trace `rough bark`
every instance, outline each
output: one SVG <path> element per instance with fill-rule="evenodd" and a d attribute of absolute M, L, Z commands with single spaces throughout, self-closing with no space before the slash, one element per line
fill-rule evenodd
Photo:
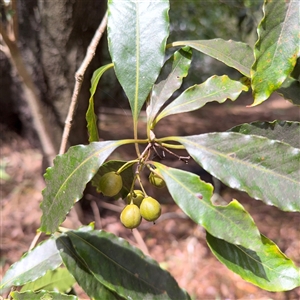
<path fill-rule="evenodd" d="M 48 119 L 51 125 L 51 130 L 55 145 L 59 146 L 62 132 L 75 81 L 74 75 L 85 55 L 86 50 L 105 12 L 106 6 L 106 1 L 83 0 L 17 0 L 19 27 L 18 43 L 21 50 L 22 56 L 38 90 L 40 98 L 45 108 L 45 113 L 43 117 Z M 11 127 L 20 124 L 29 138 L 36 139 L 32 125 L 29 121 L 30 111 L 26 105 L 21 92 L 16 75 L 2 54 L 0 58 L 1 66 L 0 79 L 1 83 L 0 104 L 5 106 L 5 110 L 1 112 L 1 122 L 8 122 Z M 92 62 L 86 73 L 79 98 L 77 111 L 69 140 L 71 145 L 87 142 L 85 115 L 89 97 L 90 79 L 93 71 L 101 65 L 102 47 L 102 41 Z M 5 119 L 5 115 L 10 117 Z"/>

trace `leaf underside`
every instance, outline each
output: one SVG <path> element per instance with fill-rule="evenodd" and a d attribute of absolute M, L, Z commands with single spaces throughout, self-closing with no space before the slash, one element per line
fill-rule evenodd
<path fill-rule="evenodd" d="M 60 266 L 62 262 L 58 251 L 56 247 L 55 240 L 54 238 L 51 238 L 46 241 L 41 243 L 31 251 L 27 253 L 17 262 L 12 265 L 6 273 L 1 282 L 0 289 L 1 292 L 6 290 L 13 286 L 21 286 L 29 282 L 35 281 L 37 279 L 43 276 L 49 270 L 53 270 Z"/>
<path fill-rule="evenodd" d="M 241 246 L 235 245 L 213 236 L 207 232 L 206 238 L 208 245 L 215 256 L 232 271 L 240 275 L 243 279 L 256 285 L 263 289 L 274 292 L 291 290 L 299 286 L 300 286 L 300 274 L 299 270 L 290 259 L 287 258 L 272 241 L 261 235 L 261 249 L 254 251 Z"/>
<path fill-rule="evenodd" d="M 37 292 L 28 291 L 20 293 L 18 292 L 12 292 L 11 295 L 15 300 L 78 300 L 78 297 L 72 295 L 68 295 L 57 292 L 51 291 L 46 291 L 42 290 Z"/>
<path fill-rule="evenodd" d="M 149 104 L 146 111 L 147 111 L 148 124 L 151 127 L 153 121 L 157 114 L 161 108 L 165 103 L 172 95 L 175 91 L 179 89 L 182 83 L 184 77 L 188 76 L 188 71 L 190 67 L 192 56 L 192 50 L 188 47 L 184 47 L 173 54 L 166 62 L 163 67 L 161 71 L 165 76 L 158 83 L 153 86 L 151 93 Z M 165 75 L 166 72 L 169 75 Z"/>
<path fill-rule="evenodd" d="M 86 115 L 87 126 L 89 138 L 89 142 L 94 142 L 99 141 L 98 129 L 97 122 L 97 116 L 95 115 L 94 104 L 94 95 L 96 91 L 99 81 L 104 72 L 113 67 L 113 64 L 109 64 L 99 68 L 95 71 L 94 72 L 91 81 L 90 95 L 91 94 L 89 101 L 89 106 L 87 110 Z"/>
<path fill-rule="evenodd" d="M 74 277 L 69 273 L 67 269 L 63 268 L 58 268 L 52 271 L 47 271 L 47 272 L 44 276 L 39 278 L 33 282 L 28 283 L 22 287 L 21 292 L 27 291 L 31 291 L 35 292 L 41 290 L 54 291 L 62 293 L 66 293 L 70 291 L 75 281 Z"/>
<path fill-rule="evenodd" d="M 237 70 L 245 76 L 250 77 L 250 70 L 252 65 L 254 61 L 253 49 L 248 45 L 246 43 L 238 42 L 232 40 L 228 40 L 228 41 L 218 38 L 214 39 L 208 40 L 191 40 L 175 42 L 173 44 L 174 46 L 183 45 L 189 46 L 192 48 L 210 56 Z"/>
<path fill-rule="evenodd" d="M 240 82 L 232 80 L 226 75 L 222 76 L 218 76 L 214 75 L 201 84 L 193 86 L 184 91 L 179 97 L 174 100 L 167 106 L 163 110 L 157 117 L 155 120 L 156 123 L 163 118 L 169 115 L 192 111 L 198 109 L 202 107 L 207 103 L 214 101 L 221 103 L 225 102 L 227 99 L 236 100 L 242 91 L 247 91 L 248 87 Z"/>

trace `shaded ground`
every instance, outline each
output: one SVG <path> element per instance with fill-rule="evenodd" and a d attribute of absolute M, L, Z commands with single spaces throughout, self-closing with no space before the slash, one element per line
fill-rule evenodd
<path fill-rule="evenodd" d="M 83 215 L 79 214 L 82 221 L 86 224 L 95 220 L 97 228 L 102 228 L 127 239 L 133 244 L 145 250 L 175 277 L 181 287 L 185 288 L 194 299 L 264 299 L 289 300 L 300 299 L 300 287 L 289 292 L 274 293 L 266 292 L 251 284 L 244 281 L 221 264 L 211 253 L 205 241 L 205 231 L 188 219 L 170 199 L 167 192 L 153 189 L 148 193 L 165 203 L 162 215 L 155 225 L 143 222 L 139 228 L 139 233 L 124 229 L 119 220 L 119 212 L 124 205 L 122 201 L 106 202 L 99 195 L 96 200 L 93 195 L 88 196 L 84 206 Z M 6 165 L 5 169 L 11 178 L 0 182 L 1 198 L 1 276 L 13 262 L 17 261 L 24 252 L 28 250 L 39 224 L 41 215 L 39 204 L 42 199 L 41 194 L 44 184 L 41 174 L 41 155 L 38 150 L 31 148 L 26 141 L 11 133 L 5 133 L 1 138 L 1 165 Z M 300 120 L 300 110 L 292 106 L 285 100 L 275 99 L 255 108 L 246 108 L 247 99 L 239 102 L 241 104 L 208 105 L 205 109 L 180 116 L 171 116 L 161 121 L 156 132 L 156 136 L 177 135 L 182 135 L 216 131 L 223 131 L 238 124 L 258 120 L 272 120 L 277 119 Z M 282 212 L 276 208 L 267 206 L 260 201 L 253 200 L 245 194 L 223 187 L 220 194 L 227 203 L 234 198 L 238 199 L 252 215 L 261 232 L 276 242 L 283 252 L 300 266 L 300 214 Z M 105 139 L 115 139 L 132 137 L 130 113 L 123 110 L 114 110 L 104 109 L 101 113 L 101 137 Z M 124 159 L 131 158 L 131 149 L 123 147 L 114 154 L 115 158 Z M 65 226 L 76 228 L 78 221 L 73 213 L 65 222 Z M 168 157 L 164 163 L 174 166 L 179 164 Z M 198 170 L 194 163 L 182 167 Z M 142 130 L 145 126 L 143 120 L 140 125 Z M 144 243 L 140 240 L 140 236 L 144 238 Z M 85 299 L 84 293 L 81 299 Z"/>

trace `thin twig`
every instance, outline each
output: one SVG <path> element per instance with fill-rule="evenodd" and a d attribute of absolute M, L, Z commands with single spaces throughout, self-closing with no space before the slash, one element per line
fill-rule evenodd
<path fill-rule="evenodd" d="M 148 248 L 144 241 L 144 240 L 137 228 L 133 228 L 135 229 L 132 229 L 132 233 L 133 233 L 135 240 L 136 238 L 137 243 L 139 246 L 139 247 L 144 253 L 145 254 L 149 256 L 150 256 Z"/>
<path fill-rule="evenodd" d="M 56 154 L 55 146 L 51 138 L 50 131 L 49 133 L 51 127 L 48 123 L 46 118 L 42 118 L 45 116 L 39 95 L 39 94 L 30 74 L 28 72 L 14 37 L 10 38 L 5 29 L 1 21 L 0 24 L 0 33 L 2 36 L 3 41 L 9 49 L 10 54 L 8 57 L 13 65 L 16 69 L 19 76 L 21 80 L 22 87 L 24 91 L 25 97 L 31 112 L 34 126 L 38 135 L 42 148 L 44 155 L 47 160 L 48 166 L 51 166 L 54 158 Z"/>
<path fill-rule="evenodd" d="M 32 241 L 28 251 L 31 251 L 35 246 L 37 242 L 40 237 L 42 232 L 37 232 L 33 240 Z"/>
<path fill-rule="evenodd" d="M 77 71 L 75 75 L 75 80 L 76 80 L 71 101 L 69 108 L 68 114 L 66 119 L 60 147 L 59 154 L 63 154 L 66 151 L 67 143 L 70 132 L 75 111 L 79 93 L 83 82 L 85 72 L 88 66 L 95 55 L 96 49 L 106 27 L 107 23 L 107 12 L 106 12 L 93 38 L 89 46 L 85 57 L 81 65 Z"/>
<path fill-rule="evenodd" d="M 96 202 L 97 201 L 91 200 L 90 203 L 90 205 L 92 209 L 94 215 L 95 223 L 95 228 L 98 229 L 102 229 L 102 225 L 101 218 L 98 206 Z"/>

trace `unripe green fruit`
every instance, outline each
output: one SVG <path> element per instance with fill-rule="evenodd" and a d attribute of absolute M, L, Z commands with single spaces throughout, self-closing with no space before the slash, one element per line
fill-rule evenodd
<path fill-rule="evenodd" d="M 142 220 L 140 211 L 138 207 L 139 206 L 137 206 L 133 204 L 130 204 L 126 206 L 121 213 L 120 218 L 121 221 L 123 225 L 127 228 L 132 229 L 138 227 Z"/>
<path fill-rule="evenodd" d="M 158 219 L 161 214 L 161 207 L 159 202 L 153 198 L 151 197 L 145 197 L 140 206 L 140 211 L 141 215 L 145 220 L 154 222 L 154 221 Z"/>
<path fill-rule="evenodd" d="M 99 183 L 99 190 L 106 196 L 112 197 L 116 195 L 121 191 L 123 185 L 122 176 L 113 171 L 112 171 L 105 174 L 100 178 Z"/>
<path fill-rule="evenodd" d="M 152 185 L 158 188 L 162 188 L 166 185 L 164 180 L 156 174 L 152 172 L 151 172 L 149 176 L 149 180 Z"/>
<path fill-rule="evenodd" d="M 134 190 L 133 192 L 128 194 L 127 197 L 127 204 L 131 204 L 131 200 L 133 203 L 133 204 L 137 205 L 139 208 L 142 201 L 145 197 L 144 193 L 140 190 Z"/>

